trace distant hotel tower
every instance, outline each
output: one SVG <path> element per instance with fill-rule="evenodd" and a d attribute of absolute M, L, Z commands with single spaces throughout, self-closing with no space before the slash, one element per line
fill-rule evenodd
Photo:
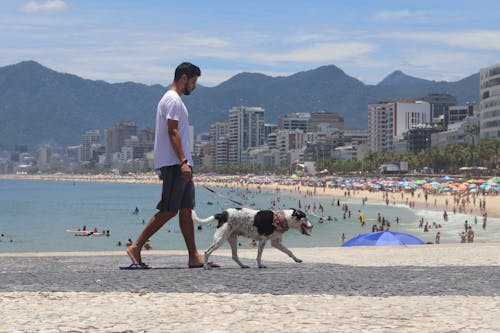
<path fill-rule="evenodd" d="M 371 152 L 386 151 L 391 151 L 394 147 L 394 143 L 403 139 L 405 133 L 410 129 L 422 124 L 427 124 L 431 123 L 431 105 L 427 102 L 408 99 L 402 99 L 395 101 L 384 101 L 374 104 L 368 104 L 368 147 Z"/>
<path fill-rule="evenodd" d="M 95 144 L 99 144 L 100 140 L 100 131 L 98 130 L 87 130 L 81 137 L 81 150 L 80 161 L 90 161 L 92 157 L 92 146 Z"/>
<path fill-rule="evenodd" d="M 212 166 L 219 168 L 227 165 L 228 163 L 229 146 L 228 145 L 228 136 L 229 124 L 225 122 L 217 122 L 210 126 L 210 142 L 212 161 Z"/>
<path fill-rule="evenodd" d="M 105 130 L 105 144 L 106 164 L 109 168 L 110 164 L 111 166 L 112 156 L 115 153 L 120 152 L 125 143 L 125 140 L 137 135 L 137 127 L 135 123 L 130 121 L 122 121 L 116 126 Z"/>
<path fill-rule="evenodd" d="M 248 148 L 256 148 L 262 146 L 264 143 L 264 109 L 260 107 L 254 107 L 238 106 L 229 110 L 229 118 L 228 141 L 229 148 L 228 163 L 235 165 L 246 164 L 248 161 L 247 152 Z"/>
<path fill-rule="evenodd" d="M 480 123 L 480 138 L 500 138 L 500 63 L 480 70 L 480 111 L 479 115 Z"/>
<path fill-rule="evenodd" d="M 290 114 L 286 114 L 278 116 L 278 128 L 281 130 L 292 130 L 299 129 L 306 133 L 307 133 L 309 125 L 309 121 L 311 117 L 311 113 L 292 113 Z"/>

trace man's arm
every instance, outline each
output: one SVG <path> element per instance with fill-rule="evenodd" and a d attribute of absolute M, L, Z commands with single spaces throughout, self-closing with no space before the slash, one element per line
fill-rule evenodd
<path fill-rule="evenodd" d="M 186 158 L 182 147 L 182 143 L 180 134 L 178 128 L 178 121 L 176 120 L 168 119 L 167 122 L 168 134 L 173 149 L 179 159 L 179 163 L 181 164 L 181 170 L 182 174 L 191 176 L 192 172 L 190 166 L 186 163 L 182 163 Z"/>
<path fill-rule="evenodd" d="M 179 163 L 180 163 L 186 159 L 185 155 L 183 151 L 182 145 L 181 138 L 178 128 L 178 121 L 170 119 L 167 120 L 168 134 L 172 147 L 176 154 L 179 159 Z"/>

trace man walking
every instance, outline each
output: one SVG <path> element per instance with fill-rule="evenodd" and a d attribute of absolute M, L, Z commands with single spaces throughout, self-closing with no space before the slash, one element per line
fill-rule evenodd
<path fill-rule="evenodd" d="M 203 267 L 203 258 L 198 252 L 196 247 L 193 222 L 191 216 L 191 212 L 195 204 L 195 190 L 192 178 L 193 162 L 190 152 L 190 142 L 188 112 L 181 98 L 182 95 L 188 95 L 195 90 L 197 80 L 201 73 L 200 68 L 190 63 L 184 62 L 176 68 L 174 79 L 169 91 L 164 94 L 157 107 L 155 136 L 154 153 L 154 163 L 155 169 L 159 169 L 163 183 L 161 199 L 156 207 L 159 211 L 151 218 L 145 228 L 137 239 L 126 251 L 132 262 L 130 269 L 144 269 L 149 267 L 141 260 L 141 251 L 146 241 L 159 230 L 162 226 L 179 212 L 179 221 L 180 229 L 187 247 L 189 256 L 188 267 L 193 268 Z M 212 266 L 219 267 L 213 262 Z"/>

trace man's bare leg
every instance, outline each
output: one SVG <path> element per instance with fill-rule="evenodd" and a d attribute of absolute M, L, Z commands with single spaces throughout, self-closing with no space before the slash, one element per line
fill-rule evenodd
<path fill-rule="evenodd" d="M 176 215 L 176 212 L 158 212 L 152 217 L 143 231 L 134 243 L 126 249 L 127 254 L 136 265 L 142 265 L 141 251 L 146 241 L 151 237 L 168 221 L 174 216 Z"/>
<path fill-rule="evenodd" d="M 188 250 L 189 260 L 188 265 L 199 265 L 203 264 L 204 260 L 202 256 L 198 253 L 195 241 L 194 226 L 191 214 L 191 209 L 187 208 L 182 208 L 179 213 L 179 225 Z"/>

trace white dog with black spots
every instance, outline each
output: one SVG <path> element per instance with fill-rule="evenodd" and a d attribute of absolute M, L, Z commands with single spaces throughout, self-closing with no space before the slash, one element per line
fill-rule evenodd
<path fill-rule="evenodd" d="M 302 260 L 298 258 L 286 247 L 282 243 L 282 239 L 283 233 L 289 229 L 294 229 L 299 230 L 302 234 L 310 236 L 312 225 L 308 220 L 304 212 L 294 209 L 286 209 L 281 211 L 261 210 L 255 210 L 247 208 L 231 208 L 219 213 L 204 219 L 199 218 L 193 209 L 192 216 L 194 222 L 201 225 L 205 225 L 217 220 L 218 224 L 213 243 L 205 252 L 204 257 L 204 268 L 209 270 L 208 259 L 213 252 L 227 241 L 229 242 L 232 252 L 232 259 L 243 268 L 250 268 L 240 261 L 237 252 L 238 243 L 237 239 L 240 235 L 258 241 L 258 246 L 257 263 L 259 268 L 265 268 L 261 261 L 262 253 L 267 241 L 271 239 L 271 245 L 275 248 L 285 253 L 289 256 L 296 262 L 300 263 Z"/>

